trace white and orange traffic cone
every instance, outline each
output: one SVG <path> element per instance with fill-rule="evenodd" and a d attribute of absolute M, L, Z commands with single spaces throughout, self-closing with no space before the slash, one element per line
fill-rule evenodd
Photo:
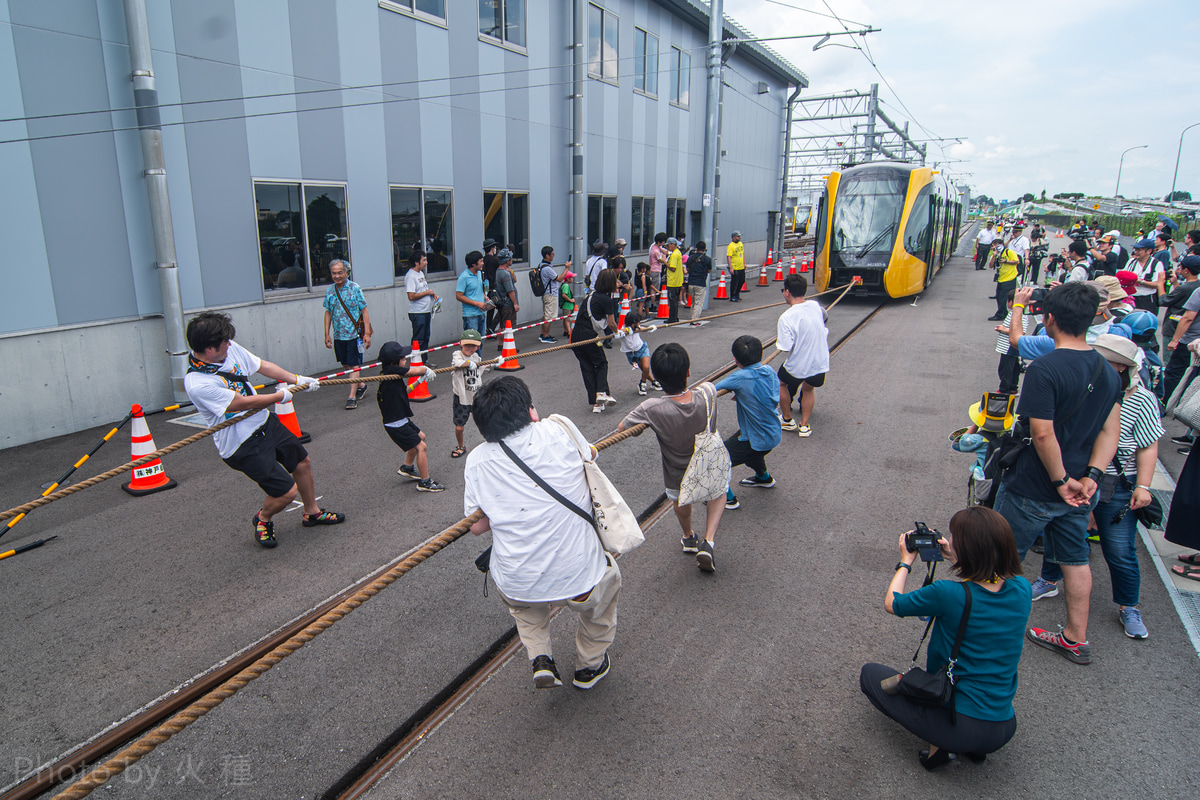
<path fill-rule="evenodd" d="M 794 254 L 791 258 L 789 271 L 788 274 L 793 275 L 797 274 L 796 258 Z"/>
<path fill-rule="evenodd" d="M 409 401 L 424 402 L 435 399 L 436 395 L 431 392 L 428 382 L 415 377 L 408 380 Z M 414 339 L 410 363 L 410 367 L 424 367 L 419 347 L 419 342 Z"/>
<path fill-rule="evenodd" d="M 782 261 L 776 267 L 775 274 L 773 280 L 777 282 L 780 282 L 784 280 L 784 275 Z"/>
<path fill-rule="evenodd" d="M 658 308 L 656 316 L 657 319 L 668 319 L 670 315 L 668 293 L 665 286 L 661 290 Z"/>
<path fill-rule="evenodd" d="M 121 487 L 135 497 L 175 488 L 178 483 L 166 475 L 161 460 L 157 458 L 132 470 L 132 480 Z M 131 409 L 133 415 L 131 429 L 132 439 L 131 460 L 136 460 L 152 453 L 157 450 L 145 419 L 141 405 L 134 404 Z"/>
<path fill-rule="evenodd" d="M 626 317 L 630 310 L 630 302 L 627 293 L 623 293 L 620 305 L 618 324 L 618 328 L 624 328 Z"/>
<path fill-rule="evenodd" d="M 276 403 L 274 407 L 274 412 L 284 426 L 302 443 L 306 443 L 311 441 L 311 436 L 307 433 L 302 432 L 294 408 L 292 400 L 290 399 L 285 403 Z"/>
<path fill-rule="evenodd" d="M 768 250 L 767 258 L 764 266 L 769 267 L 773 265 L 773 250 L 769 249 Z"/>
<path fill-rule="evenodd" d="M 765 264 L 760 267 L 760 276 L 757 285 L 758 287 L 769 286 L 768 268 Z"/>
<path fill-rule="evenodd" d="M 800 272 L 802 273 L 806 273 L 812 268 L 813 264 L 812 255 L 807 255 L 803 257 Z"/>
<path fill-rule="evenodd" d="M 722 269 L 716 293 L 713 299 L 728 299 L 729 297 L 727 288 L 725 272 Z"/>
<path fill-rule="evenodd" d="M 507 371 L 514 371 L 525 368 L 518 363 L 517 352 L 511 321 L 507 321 L 503 340 L 502 353 L 502 362 L 496 369 Z"/>

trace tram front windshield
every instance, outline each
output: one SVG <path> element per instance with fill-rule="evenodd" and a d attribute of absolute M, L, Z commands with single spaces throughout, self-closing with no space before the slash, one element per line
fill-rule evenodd
<path fill-rule="evenodd" d="M 836 252 L 851 252 L 860 257 L 867 252 L 890 251 L 901 217 L 909 176 L 864 175 L 843 178 L 837 193 L 832 231 L 831 251 Z"/>

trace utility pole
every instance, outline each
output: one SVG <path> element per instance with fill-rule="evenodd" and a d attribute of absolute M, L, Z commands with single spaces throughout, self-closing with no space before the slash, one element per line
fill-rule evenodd
<path fill-rule="evenodd" d="M 719 105 L 721 86 L 721 50 L 723 34 L 723 0 L 710 0 L 710 19 L 709 42 L 707 58 L 706 123 L 704 145 L 704 159 L 702 177 L 702 201 L 701 232 L 706 238 L 711 251 L 715 253 L 715 207 L 717 188 L 717 163 L 719 159 Z"/>
<path fill-rule="evenodd" d="M 572 83 L 571 103 L 572 115 L 571 144 L 572 183 L 571 188 L 571 232 L 570 255 L 577 275 L 584 275 L 584 264 L 587 258 L 584 239 L 585 224 L 584 161 L 583 145 L 584 121 L 583 89 L 585 81 L 585 39 L 587 4 L 586 0 L 576 0 L 573 4 Z"/>

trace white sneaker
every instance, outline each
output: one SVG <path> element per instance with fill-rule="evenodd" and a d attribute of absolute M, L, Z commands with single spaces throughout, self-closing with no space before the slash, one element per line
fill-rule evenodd
<path fill-rule="evenodd" d="M 647 385 L 645 381 L 640 381 L 638 384 L 638 396 L 647 396 Z"/>
<path fill-rule="evenodd" d="M 609 406 L 615 406 L 618 402 L 615 398 L 608 394 L 604 394 L 597 399 L 602 399 L 605 404 Z"/>
<path fill-rule="evenodd" d="M 593 413 L 598 414 L 603 412 L 605 407 L 603 402 L 599 402 L 593 406 Z"/>

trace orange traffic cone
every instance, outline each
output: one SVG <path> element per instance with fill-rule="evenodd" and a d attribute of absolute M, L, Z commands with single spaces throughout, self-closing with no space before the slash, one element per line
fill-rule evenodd
<path fill-rule="evenodd" d="M 782 262 L 776 265 L 776 271 L 773 280 L 777 282 L 780 282 L 784 280 L 784 275 Z"/>
<path fill-rule="evenodd" d="M 161 460 L 157 458 L 132 470 L 132 480 L 121 488 L 135 497 L 175 488 L 178 483 L 166 475 Z M 152 453 L 157 450 L 145 419 L 140 405 L 134 404 L 131 409 L 133 415 L 131 430 L 132 437 L 131 460 L 136 460 Z"/>
<path fill-rule="evenodd" d="M 630 310 L 630 302 L 626 292 L 622 297 L 619 311 L 618 328 L 625 328 L 625 319 Z"/>
<path fill-rule="evenodd" d="M 768 269 L 765 264 L 760 267 L 760 276 L 757 285 L 758 287 L 769 286 Z"/>
<path fill-rule="evenodd" d="M 769 267 L 769 266 L 773 265 L 773 251 L 770 249 L 768 249 L 767 260 L 766 258 L 765 266 Z"/>
<path fill-rule="evenodd" d="M 518 363 L 514 334 L 512 328 L 511 321 L 507 321 L 504 334 L 502 354 L 502 363 L 496 368 L 500 370 L 511 371 L 522 370 L 524 367 Z"/>
<path fill-rule="evenodd" d="M 692 298 L 692 294 L 690 288 L 685 286 L 685 292 L 683 296 L 684 304 L 684 308 L 691 308 L 693 304 Z"/>
<path fill-rule="evenodd" d="M 657 319 L 668 319 L 670 315 L 668 295 L 665 285 L 661 290 L 658 308 L 656 316 Z"/>
<path fill-rule="evenodd" d="M 306 443 L 311 441 L 310 434 L 302 432 L 294 408 L 293 403 L 290 399 L 285 403 L 276 403 L 274 407 L 274 412 L 282 424 L 302 443 Z"/>
<path fill-rule="evenodd" d="M 796 263 L 796 259 L 794 255 L 791 258 L 790 266 L 788 274 L 791 275 L 797 274 Z"/>
<path fill-rule="evenodd" d="M 409 401 L 424 402 L 434 399 L 437 396 L 431 392 L 427 381 L 421 381 L 417 378 L 408 378 Z M 418 341 L 414 340 L 410 362 L 410 367 L 420 367 L 424 366 Z"/>
<path fill-rule="evenodd" d="M 722 269 L 716 294 L 714 295 L 714 299 L 728 299 L 729 297 L 727 289 L 726 278 L 724 270 Z"/>

